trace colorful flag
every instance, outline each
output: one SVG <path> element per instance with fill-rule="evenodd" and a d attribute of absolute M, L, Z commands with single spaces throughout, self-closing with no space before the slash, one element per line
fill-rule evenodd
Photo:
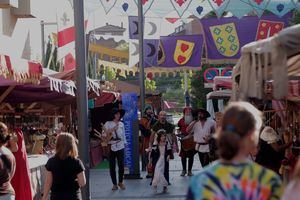
<path fill-rule="evenodd" d="M 159 39 L 160 35 L 161 19 L 159 18 L 150 18 L 146 17 L 144 23 L 144 38 L 147 39 Z M 139 29 L 138 17 L 134 16 L 129 16 L 128 21 L 129 19 L 129 38 L 132 39 L 138 39 L 139 32 L 138 27 Z"/>
<path fill-rule="evenodd" d="M 157 66 L 158 64 L 157 60 L 158 58 L 158 52 L 159 40 L 144 39 L 144 66 L 146 67 L 150 67 Z M 133 67 L 135 65 L 139 62 L 139 52 L 140 54 L 139 48 L 139 44 L 138 40 L 130 40 L 129 47 L 130 54 L 129 63 L 129 67 Z"/>
<path fill-rule="evenodd" d="M 193 0 L 170 0 L 171 4 L 177 13 L 179 17 L 182 17 L 185 12 L 186 12 L 190 5 L 192 1 Z"/>
<path fill-rule="evenodd" d="M 201 63 L 203 43 L 203 35 L 187 35 L 185 36 L 167 36 L 161 37 L 161 42 L 160 49 L 158 53 L 158 61 L 160 66 L 165 67 L 184 67 L 182 66 L 191 67 L 200 67 Z"/>
<path fill-rule="evenodd" d="M 284 27 L 288 25 L 288 20 L 291 15 L 292 14 L 288 14 L 281 18 L 274 15 L 263 16 L 260 18 L 253 16 L 244 17 L 240 19 L 234 17 L 222 18 L 218 19 L 214 18 L 204 19 L 200 20 L 204 29 L 206 44 L 207 54 L 207 58 L 211 60 L 232 59 L 238 59 L 240 56 L 240 49 L 245 45 L 251 42 L 256 41 L 256 37 L 259 30 L 262 24 L 266 20 L 273 24 L 284 24 Z M 268 32 L 268 36 L 276 30 L 266 29 Z"/>
<path fill-rule="evenodd" d="M 74 69 L 76 64 L 75 57 L 75 34 L 74 17 L 74 13 L 72 1 L 70 1 L 64 0 L 60 2 L 60 6 L 57 10 L 57 19 L 58 31 L 57 36 L 58 56 L 58 60 L 60 60 L 65 59 L 64 62 L 62 63 L 66 64 L 70 62 L 66 61 L 66 59 L 70 60 L 71 55 L 74 60 L 75 65 L 73 64 L 68 65 L 68 67 L 63 67 L 68 70 L 70 66 L 74 66 Z M 87 26 L 87 16 L 85 16 L 85 29 Z"/>
<path fill-rule="evenodd" d="M 228 4 L 229 4 L 230 0 L 211 0 L 207 1 L 209 2 L 213 10 L 214 10 L 218 17 L 221 17 L 227 8 Z"/>
<path fill-rule="evenodd" d="M 75 54 L 74 50 L 75 46 L 75 33 L 74 20 L 74 16 L 73 5 L 68 1 L 64 0 L 60 2 L 60 7 L 58 7 L 57 12 L 57 21 L 58 31 L 57 35 L 58 49 L 58 58 L 59 60 L 63 58 L 68 54 L 70 53 Z"/>
<path fill-rule="evenodd" d="M 147 39 L 145 40 L 144 41 L 144 51 L 145 67 L 154 67 L 158 66 L 158 52 L 159 40 L 155 40 Z"/>
<path fill-rule="evenodd" d="M 259 23 L 256 36 L 256 40 L 267 39 L 265 38 L 271 37 L 280 31 L 284 28 L 284 22 L 280 22 L 265 20 L 260 20 Z"/>
<path fill-rule="evenodd" d="M 101 5 L 102 5 L 104 10 L 107 15 L 115 5 L 117 1 L 118 0 L 100 0 Z"/>

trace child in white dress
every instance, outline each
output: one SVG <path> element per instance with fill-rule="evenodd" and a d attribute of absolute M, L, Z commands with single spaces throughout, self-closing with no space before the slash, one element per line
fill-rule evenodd
<path fill-rule="evenodd" d="M 163 192 L 167 192 L 167 189 L 168 183 L 166 179 L 166 175 L 168 172 L 168 168 L 167 166 L 170 159 L 171 153 L 172 155 L 172 150 L 171 146 L 166 140 L 166 134 L 165 130 L 162 129 L 157 132 L 157 144 L 153 145 L 151 153 L 149 162 L 151 163 L 154 169 L 154 175 L 151 184 L 155 192 L 156 190 L 157 192 L 157 187 L 160 185 L 164 186 L 163 187 Z"/>

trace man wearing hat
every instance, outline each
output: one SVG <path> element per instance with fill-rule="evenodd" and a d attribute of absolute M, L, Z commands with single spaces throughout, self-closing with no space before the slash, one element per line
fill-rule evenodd
<path fill-rule="evenodd" d="M 140 119 L 139 124 L 139 128 L 141 132 L 142 138 L 142 153 L 141 151 L 142 157 L 142 169 L 144 170 L 148 162 L 148 152 L 145 151 L 149 148 L 149 144 L 151 133 L 151 129 L 153 125 L 157 122 L 157 120 L 154 115 L 152 107 L 149 105 L 148 104 L 145 108 L 143 117 Z M 148 169 L 146 178 L 151 178 L 152 176 L 152 171 L 151 173 Z"/>
<path fill-rule="evenodd" d="M 124 172 L 124 151 L 126 143 L 125 128 L 123 122 L 120 121 L 123 116 L 124 116 L 125 112 L 124 110 L 116 108 L 113 108 L 111 112 L 110 119 L 105 123 L 103 128 L 106 135 L 111 135 L 111 139 L 109 143 L 111 145 L 110 150 L 109 162 L 110 174 L 113 185 L 112 190 L 117 190 L 119 186 L 120 189 L 125 189 L 125 186 L 123 182 Z M 118 170 L 119 180 L 117 184 L 116 167 L 116 161 L 117 159 L 118 166 L 119 172 Z"/>
<path fill-rule="evenodd" d="M 209 141 L 211 138 L 216 129 L 216 123 L 213 119 L 208 119 L 210 116 L 209 112 L 204 109 L 200 108 L 202 109 L 198 109 L 195 111 L 196 117 L 198 119 L 195 120 L 188 126 L 187 131 L 193 135 L 196 146 L 195 148 L 198 153 L 199 157 L 202 167 L 208 166 L 209 162 L 209 151 L 210 153 Z"/>

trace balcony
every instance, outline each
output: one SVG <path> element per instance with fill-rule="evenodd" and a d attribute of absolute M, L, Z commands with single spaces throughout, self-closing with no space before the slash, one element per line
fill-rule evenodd
<path fill-rule="evenodd" d="M 12 8 L 12 14 L 19 18 L 35 18 L 35 16 L 33 14 L 32 0 L 18 0 L 18 8 Z"/>
<path fill-rule="evenodd" d="M 18 0 L 0 0 L 0 8 L 9 8 L 18 7 Z"/>

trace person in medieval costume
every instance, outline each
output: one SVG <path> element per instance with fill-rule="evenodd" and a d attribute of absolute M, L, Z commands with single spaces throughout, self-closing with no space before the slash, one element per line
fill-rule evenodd
<path fill-rule="evenodd" d="M 187 139 L 181 139 L 188 135 L 187 128 L 189 124 L 193 121 L 192 111 L 190 107 L 187 107 L 183 109 L 183 117 L 178 121 L 178 125 L 180 133 L 179 135 L 178 135 L 181 142 L 181 147 L 179 155 L 181 158 L 182 167 L 182 171 L 181 176 L 185 176 L 187 174 L 188 176 L 192 176 L 192 169 L 194 160 L 195 150 L 195 143 L 192 137 L 191 137 Z M 188 161 L 188 172 L 187 169 L 187 159 Z"/>
<path fill-rule="evenodd" d="M 149 144 L 151 133 L 151 129 L 153 125 L 157 122 L 157 120 L 153 112 L 152 106 L 148 105 L 145 108 L 144 112 L 144 116 L 140 119 L 139 124 L 139 128 L 141 133 L 142 143 L 142 153 L 141 151 L 142 159 L 142 169 L 146 169 L 145 168 L 148 162 L 148 154 L 147 150 L 149 146 Z M 152 176 L 152 171 L 150 167 L 147 167 L 147 178 L 151 178 Z"/>

